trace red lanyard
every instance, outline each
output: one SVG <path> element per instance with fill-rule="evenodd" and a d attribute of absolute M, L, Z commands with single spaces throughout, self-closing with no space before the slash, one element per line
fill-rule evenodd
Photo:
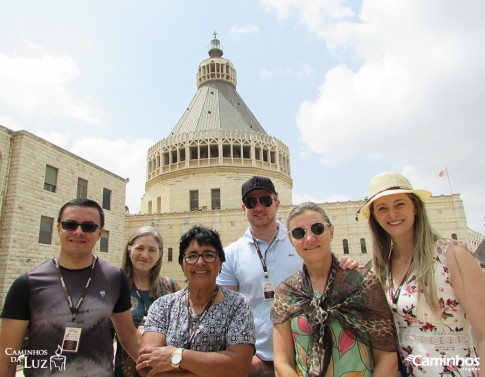
<path fill-rule="evenodd" d="M 92 278 L 93 271 L 95 267 L 97 260 L 97 256 L 93 256 L 93 260 L 88 279 L 85 285 L 82 293 L 75 307 L 73 304 L 73 302 L 63 278 L 58 261 L 56 257 L 53 258 L 55 264 L 57 273 L 65 296 L 68 303 L 69 308 L 72 314 L 72 322 L 74 323 L 80 307 L 87 294 Z"/>

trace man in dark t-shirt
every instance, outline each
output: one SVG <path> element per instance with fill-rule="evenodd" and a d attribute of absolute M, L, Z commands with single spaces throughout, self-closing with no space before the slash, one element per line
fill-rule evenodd
<path fill-rule="evenodd" d="M 110 332 L 110 318 L 125 350 L 136 360 L 139 346 L 138 333 L 132 322 L 128 279 L 120 268 L 93 255 L 93 249 L 104 230 L 104 214 L 98 203 L 88 199 L 75 199 L 65 204 L 60 210 L 57 225 L 61 248 L 58 256 L 47 261 L 23 274 L 16 279 L 10 288 L 1 314 L 2 322 L 0 337 L 0 370 L 3 376 L 14 376 L 16 363 L 21 353 L 25 376 L 85 376 L 102 377 L 113 376 L 113 339 Z M 29 339 L 23 348 L 25 336 Z"/>

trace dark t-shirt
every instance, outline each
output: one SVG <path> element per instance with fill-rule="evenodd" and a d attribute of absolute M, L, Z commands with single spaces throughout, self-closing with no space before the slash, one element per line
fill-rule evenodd
<path fill-rule="evenodd" d="M 113 376 L 113 340 L 110 330 L 110 314 L 128 311 L 131 306 L 128 279 L 119 267 L 98 258 L 92 274 L 92 279 L 86 296 L 79 309 L 75 323 L 82 326 L 82 330 L 77 353 L 63 352 L 62 356 L 66 356 L 66 367 L 61 371 L 52 370 L 52 358 L 61 353 L 58 347 L 62 346 L 66 325 L 72 322 L 72 316 L 53 261 L 49 260 L 18 277 L 12 285 L 7 295 L 1 317 L 29 321 L 28 342 L 24 352 L 29 353 L 24 360 L 24 372 L 26 376 Z M 91 267 L 79 270 L 72 270 L 61 268 L 61 273 L 75 307 L 81 296 L 90 274 Z"/>

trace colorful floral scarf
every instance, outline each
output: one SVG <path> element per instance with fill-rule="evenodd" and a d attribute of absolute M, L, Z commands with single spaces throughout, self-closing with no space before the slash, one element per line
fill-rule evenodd
<path fill-rule="evenodd" d="M 315 297 L 306 266 L 279 285 L 275 293 L 273 308 L 271 316 L 275 324 L 283 323 L 289 319 L 302 313 L 306 316 L 312 331 L 310 342 L 311 351 L 309 355 L 308 376 L 315 377 L 324 376 L 327 370 L 332 353 L 332 345 L 331 332 L 329 327 L 332 320 L 336 319 L 349 336 L 372 348 L 391 352 L 395 352 L 397 348 L 397 338 L 393 315 L 389 307 L 383 290 L 377 278 L 371 271 L 364 269 L 345 271 L 340 268 L 334 255 L 332 253 L 332 264 L 329 274 L 324 294 L 319 298 Z"/>

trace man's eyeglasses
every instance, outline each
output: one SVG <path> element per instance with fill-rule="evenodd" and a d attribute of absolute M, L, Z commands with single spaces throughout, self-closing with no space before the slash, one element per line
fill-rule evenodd
<path fill-rule="evenodd" d="M 195 253 L 189 253 L 184 255 L 184 258 L 187 264 L 196 264 L 198 261 L 201 256 L 203 260 L 203 261 L 207 263 L 214 263 L 217 257 L 217 253 L 213 252 L 205 252 L 201 254 Z"/>
<path fill-rule="evenodd" d="M 293 238 L 297 240 L 301 240 L 302 239 L 306 236 L 307 231 L 308 230 L 301 227 L 298 227 L 291 230 L 290 233 Z M 310 228 L 311 232 L 316 236 L 322 235 L 324 232 L 325 228 L 325 224 L 329 225 L 331 224 L 325 223 L 314 223 Z"/>
<path fill-rule="evenodd" d="M 75 231 L 80 225 L 82 230 L 84 232 L 90 233 L 95 232 L 99 225 L 94 223 L 87 222 L 81 223 L 79 223 L 75 221 L 68 220 L 66 221 L 61 221 L 61 228 L 67 231 Z"/>
<path fill-rule="evenodd" d="M 253 197 L 249 197 L 242 200 L 245 206 L 249 209 L 256 207 L 258 200 L 257 198 Z M 273 199 L 269 196 L 262 196 L 259 198 L 259 202 L 265 207 L 269 207 L 273 204 Z"/>

